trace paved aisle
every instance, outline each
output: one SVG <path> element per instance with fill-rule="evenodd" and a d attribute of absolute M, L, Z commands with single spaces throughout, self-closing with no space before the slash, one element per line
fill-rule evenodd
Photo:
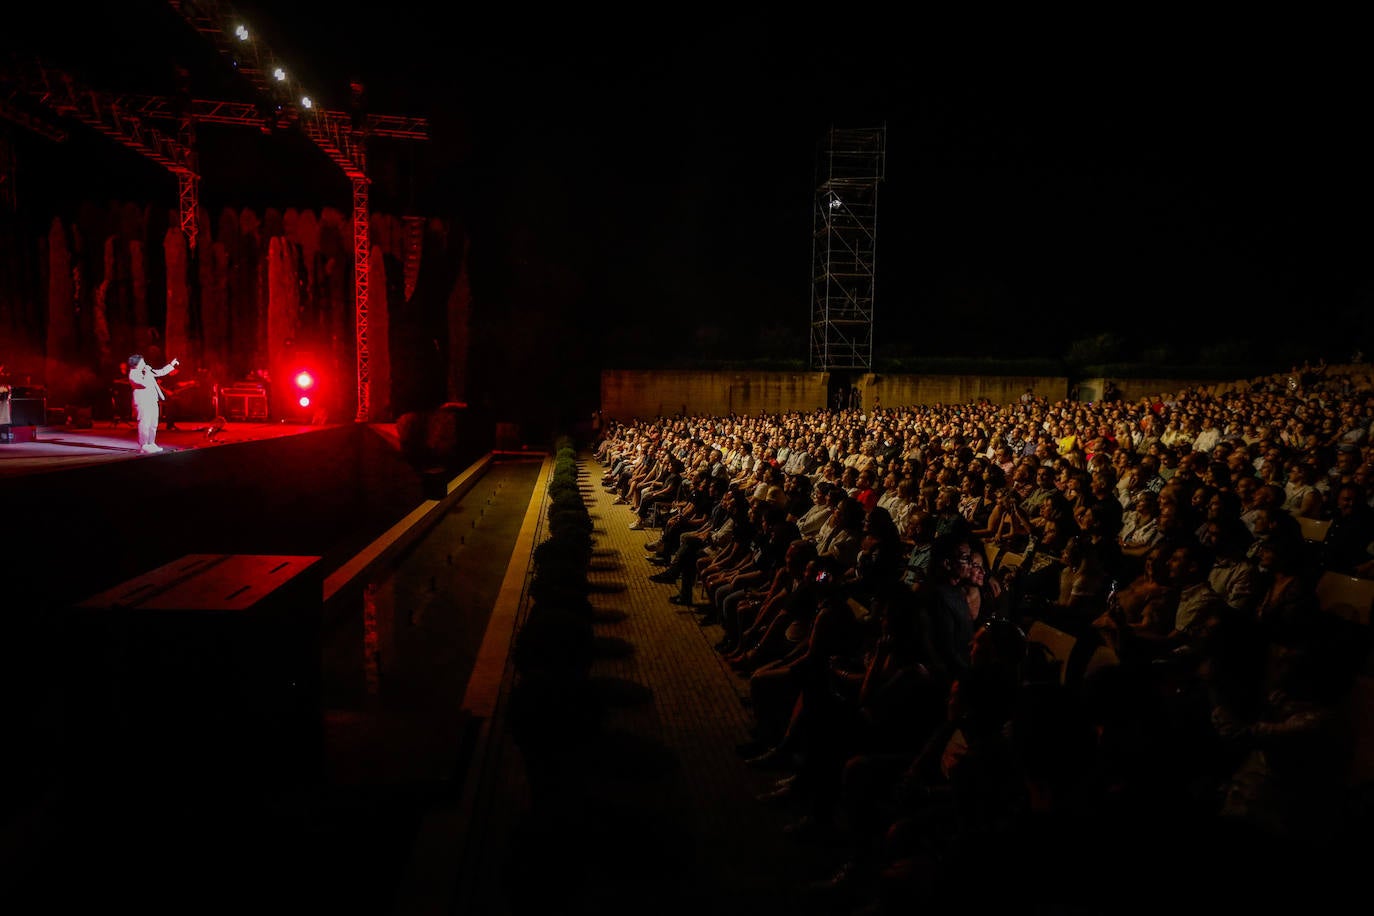
<path fill-rule="evenodd" d="M 827 851 L 785 837 L 780 828 L 801 812 L 762 806 L 754 796 L 772 787 L 777 775 L 748 769 L 735 752 L 752 719 L 744 702 L 748 684 L 725 666 L 712 647 L 722 633 L 666 599 L 674 590 L 647 579 L 657 568 L 648 563 L 643 548 L 658 532 L 628 530 L 634 514 L 615 504 L 599 483 L 602 468 L 583 457 L 583 487 L 595 525 L 594 604 L 601 616 L 595 631 L 607 644 L 591 673 L 608 697 L 599 733 L 550 760 L 529 760 L 507 740 L 498 765 L 503 776 L 501 816 L 490 826 L 488 871 L 495 886 L 485 903 L 469 911 L 485 913 L 701 913 L 802 913 L 798 889 L 828 858 Z"/>

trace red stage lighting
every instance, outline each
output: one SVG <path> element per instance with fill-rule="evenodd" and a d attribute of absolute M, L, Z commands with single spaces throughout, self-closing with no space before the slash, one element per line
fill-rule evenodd
<path fill-rule="evenodd" d="M 293 389 L 293 398 L 299 411 L 308 411 L 317 399 L 315 395 L 318 380 L 313 370 L 305 367 L 299 367 L 290 375 Z"/>

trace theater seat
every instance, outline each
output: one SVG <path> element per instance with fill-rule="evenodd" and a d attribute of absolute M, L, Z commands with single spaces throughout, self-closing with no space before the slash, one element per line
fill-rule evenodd
<path fill-rule="evenodd" d="M 1064 684 L 1068 674 L 1070 658 L 1078 641 L 1076 637 L 1041 621 L 1034 621 L 1027 632 L 1027 641 L 1037 645 L 1044 649 L 1046 660 L 1056 669 L 1058 682 Z"/>
<path fill-rule="evenodd" d="M 1332 521 L 1299 517 L 1298 521 L 1303 538 L 1310 543 L 1322 543 L 1325 539 Z"/>
<path fill-rule="evenodd" d="M 1351 576 L 1326 570 L 1319 578 L 1316 585 L 1316 596 L 1320 609 L 1349 621 L 1369 626 L 1374 603 L 1374 580 Z"/>

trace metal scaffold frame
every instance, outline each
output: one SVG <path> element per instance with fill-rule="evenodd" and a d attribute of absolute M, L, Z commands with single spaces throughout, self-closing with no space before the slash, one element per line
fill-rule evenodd
<path fill-rule="evenodd" d="M 352 104 L 350 112 L 330 111 L 315 104 L 281 66 L 278 57 L 259 39 L 249 37 L 243 19 L 227 0 L 169 0 L 169 4 L 198 32 L 208 37 L 233 70 L 252 85 L 259 98 L 254 102 L 193 99 L 188 71 L 178 66 L 176 93 L 171 97 L 113 94 L 89 90 L 68 74 L 12 54 L 0 61 L 0 118 L 60 142 L 66 134 L 48 118 L 27 110 L 18 100 L 52 114 L 75 118 L 166 169 L 176 177 L 180 228 L 194 259 L 198 246 L 200 176 L 196 148 L 198 123 L 250 126 L 266 132 L 295 125 L 351 182 L 357 382 L 356 422 L 372 421 L 371 375 L 368 333 L 371 237 L 366 141 L 373 137 L 413 140 L 428 140 L 428 120 L 422 117 L 367 113 L 362 103 L 363 85 L 351 83 Z M 8 144 L 0 144 L 0 207 L 14 208 L 14 155 Z M 157 120 L 174 124 L 174 137 L 150 125 Z M 414 276 L 408 276 L 407 295 L 414 290 Z M 408 269 L 413 271 L 414 258 L 407 258 Z"/>
<path fill-rule="evenodd" d="M 369 337 L 370 234 L 369 221 L 366 216 L 369 212 L 368 180 L 364 175 L 351 175 L 353 214 L 352 226 L 353 232 L 355 286 L 355 315 L 357 390 L 357 403 L 356 422 L 368 422 L 371 417 L 371 379 Z"/>
<path fill-rule="evenodd" d="M 874 320 L 876 253 L 876 222 L 878 189 L 885 172 L 886 126 L 864 129 L 829 129 L 818 152 L 817 179 L 813 211 L 812 301 L 810 339 L 810 368 L 816 372 L 843 369 L 871 370 Z"/>
<path fill-rule="evenodd" d="M 361 107 L 362 84 L 352 84 L 354 112 L 350 114 L 322 109 L 304 101 L 298 85 L 288 78 L 278 56 L 259 39 L 248 39 L 246 32 L 234 39 L 245 21 L 228 0 L 169 0 L 169 4 L 197 31 L 207 37 L 238 74 L 250 82 L 260 97 L 275 107 L 277 127 L 294 122 L 351 182 L 354 267 L 355 341 L 357 376 L 357 401 L 356 422 L 371 422 L 371 372 L 368 334 L 371 233 L 366 148 L 367 138 L 378 136 L 418 140 L 428 139 L 428 123 L 425 118 L 365 113 Z M 223 103 L 198 103 L 200 121 L 209 122 L 218 117 L 234 117 Z"/>

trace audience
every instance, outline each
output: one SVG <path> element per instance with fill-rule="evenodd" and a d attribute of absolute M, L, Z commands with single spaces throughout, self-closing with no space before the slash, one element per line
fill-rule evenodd
<path fill-rule="evenodd" d="M 647 549 L 678 604 L 704 607 L 702 626 L 722 628 L 716 650 L 750 689 L 753 737 L 739 748 L 751 766 L 785 771 L 761 802 L 805 800 L 808 814 L 789 833 L 823 831 L 840 840 L 845 855 L 816 889 L 906 908 L 960 893 L 989 859 L 1017 875 L 1055 854 L 1049 840 L 1077 837 L 1055 864 L 1088 886 L 1121 890 L 1117 877 L 1087 872 L 1110 867 L 1136 882 L 1160 849 L 1144 839 L 1158 815 L 1180 832 L 1176 852 L 1205 855 L 1211 840 L 1236 839 L 1226 861 L 1283 864 L 1280 852 L 1323 841 L 1341 828 L 1342 750 L 1335 725 L 1354 674 L 1369 670 L 1368 641 L 1336 628 L 1316 597 L 1321 572 L 1374 577 L 1374 381 L 1359 364 L 1340 371 L 1323 364 L 1250 381 L 1090 403 L 1023 396 L 1012 405 L 972 404 L 607 422 L 595 447 L 604 486 L 633 511 L 630 528 L 657 529 Z M 1048 623 L 1076 641 L 1078 662 L 1048 676 L 1027 651 L 1032 627 Z M 1331 524 L 1322 544 L 1307 540 L 1301 520 Z"/>

